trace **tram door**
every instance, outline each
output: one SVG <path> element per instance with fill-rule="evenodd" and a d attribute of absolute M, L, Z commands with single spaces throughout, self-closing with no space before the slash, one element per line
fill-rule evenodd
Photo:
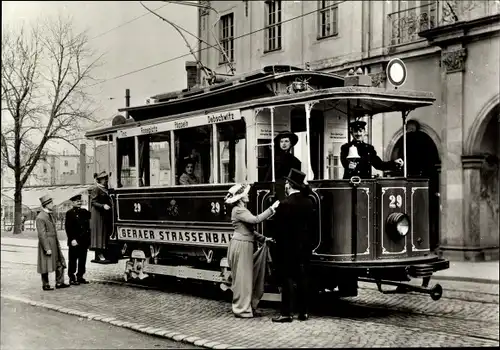
<path fill-rule="evenodd" d="M 311 112 L 310 125 L 310 152 L 309 156 L 311 161 L 311 169 L 314 176 L 314 180 L 322 179 L 324 162 L 323 156 L 324 124 L 324 119 L 322 111 L 312 110 Z M 307 173 L 307 158 L 305 152 L 307 152 L 306 143 L 300 141 L 305 141 L 307 132 L 305 108 L 294 108 L 291 112 L 291 131 L 299 136 L 299 142 L 294 151 L 294 155 L 302 161 L 302 171 Z"/>

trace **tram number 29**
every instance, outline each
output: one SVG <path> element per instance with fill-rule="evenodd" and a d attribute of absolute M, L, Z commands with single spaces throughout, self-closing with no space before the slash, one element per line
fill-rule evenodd
<path fill-rule="evenodd" d="M 389 208 L 401 208 L 402 206 L 402 196 L 400 195 L 394 196 L 396 195 L 390 195 L 389 198 Z"/>
<path fill-rule="evenodd" d="M 139 213 L 141 212 L 141 207 L 140 203 L 134 203 L 134 212 Z"/>
<path fill-rule="evenodd" d="M 217 214 L 219 213 L 221 208 L 220 207 L 220 203 L 218 202 L 211 202 L 211 211 L 213 214 Z"/>

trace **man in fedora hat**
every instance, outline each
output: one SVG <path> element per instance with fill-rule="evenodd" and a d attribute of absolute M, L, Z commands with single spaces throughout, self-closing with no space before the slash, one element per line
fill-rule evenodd
<path fill-rule="evenodd" d="M 284 186 L 285 178 L 289 173 L 292 168 L 299 170 L 301 170 L 301 161 L 292 154 L 291 149 L 298 143 L 298 136 L 289 131 L 282 131 L 274 138 L 275 152 L 274 164 L 275 170 L 276 192 L 279 201 L 285 197 Z M 269 168 L 264 181 L 272 181 L 272 167 Z"/>
<path fill-rule="evenodd" d="M 343 179 L 349 179 L 354 176 L 358 176 L 363 179 L 370 179 L 372 175 L 372 166 L 379 170 L 392 170 L 403 165 L 403 159 L 397 159 L 393 161 L 384 162 L 377 154 L 373 146 L 364 142 L 366 121 L 353 121 L 349 126 L 352 137 L 352 141 L 344 144 L 341 147 L 341 162 L 344 168 L 344 174 Z M 351 145 L 356 147 L 359 158 L 355 159 L 348 158 Z"/>
<path fill-rule="evenodd" d="M 54 204 L 52 198 L 48 195 L 44 195 L 40 200 L 42 208 L 35 221 L 39 239 L 38 250 L 37 272 L 41 274 L 42 284 L 42 289 L 46 291 L 55 289 L 50 286 L 48 273 L 56 271 L 56 289 L 69 287 L 69 285 L 64 283 L 64 268 L 66 268 L 66 264 L 57 235 L 56 225 L 53 213 Z"/>
<path fill-rule="evenodd" d="M 313 214 L 315 209 L 313 201 L 309 196 L 309 187 L 303 183 L 307 175 L 293 167 L 285 178 L 285 189 L 287 196 L 276 210 L 275 219 L 275 232 L 276 248 L 273 260 L 276 264 L 276 270 L 280 284 L 282 296 L 280 316 L 273 318 L 272 322 L 292 322 L 292 296 L 293 282 L 297 283 L 297 303 L 298 319 L 304 321 L 308 319 L 308 275 L 310 256 L 312 249 L 310 241 Z"/>
<path fill-rule="evenodd" d="M 70 284 L 76 285 L 89 283 L 83 277 L 86 271 L 87 250 L 90 243 L 90 225 L 89 227 L 90 213 L 87 209 L 81 208 L 82 202 L 82 195 L 78 194 L 70 198 L 73 207 L 66 212 L 65 223 L 65 229 L 67 236 L 69 265 L 68 274 L 70 280 Z M 77 269 L 78 265 L 78 273 L 76 273 Z"/>

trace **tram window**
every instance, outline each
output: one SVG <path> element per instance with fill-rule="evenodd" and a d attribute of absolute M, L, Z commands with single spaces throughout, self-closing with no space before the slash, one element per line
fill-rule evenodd
<path fill-rule="evenodd" d="M 299 141 L 293 150 L 294 155 L 302 162 L 302 172 L 309 173 L 307 168 L 309 165 L 315 180 L 324 179 L 324 174 L 323 170 L 324 166 L 323 153 L 324 133 L 324 116 L 322 111 L 316 110 L 311 110 L 310 127 L 310 140 L 308 146 L 306 142 L 307 136 L 306 113 L 304 108 L 293 108 L 290 113 L 291 127 L 291 131 L 298 135 Z M 307 147 L 309 147 L 309 154 L 307 154 Z M 311 164 L 306 164 L 308 159 Z"/>
<path fill-rule="evenodd" d="M 141 172 L 142 178 L 144 178 L 146 186 L 167 186 L 171 185 L 170 181 L 171 177 L 170 140 L 170 132 L 163 133 L 155 134 L 149 136 L 149 146 L 143 141 L 147 141 L 139 139 L 139 148 L 140 154 L 143 154 L 149 158 L 149 163 L 146 159 L 142 165 L 145 166 L 149 165 L 149 172 L 146 168 Z M 142 152 L 142 147 L 146 148 Z M 145 181 L 148 180 L 148 185 Z"/>
<path fill-rule="evenodd" d="M 258 177 L 258 181 L 264 181 L 266 177 L 268 170 L 271 165 L 271 158 L 272 158 L 270 146 L 258 146 L 257 149 L 257 161 Z M 258 139 L 257 144 L 268 144 L 272 141 L 269 139 Z"/>
<path fill-rule="evenodd" d="M 135 142 L 133 137 L 128 138 L 117 138 L 117 187 L 132 187 L 136 185 L 135 172 Z"/>
<path fill-rule="evenodd" d="M 246 155 L 246 139 L 245 124 L 243 120 L 240 120 L 231 122 L 218 124 L 217 129 L 218 130 L 219 154 L 220 177 L 219 182 L 224 183 L 244 182 L 247 176 Z"/>
<path fill-rule="evenodd" d="M 182 129 L 174 131 L 175 139 L 176 175 L 176 184 L 181 185 L 185 185 L 213 183 L 211 167 L 213 158 L 213 137 L 211 125 Z"/>

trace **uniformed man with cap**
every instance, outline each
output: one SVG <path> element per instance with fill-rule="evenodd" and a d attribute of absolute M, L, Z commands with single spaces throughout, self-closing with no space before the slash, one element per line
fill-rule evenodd
<path fill-rule="evenodd" d="M 44 195 L 39 199 L 41 203 L 42 209 L 37 216 L 35 222 L 39 240 L 38 251 L 37 272 L 41 274 L 42 284 L 42 290 L 49 291 L 54 289 L 50 284 L 48 274 L 55 271 L 56 273 L 56 289 L 69 287 L 69 285 L 64 283 L 64 271 L 66 264 L 57 235 L 56 224 L 53 213 L 54 205 L 52 198 L 48 195 Z"/>
<path fill-rule="evenodd" d="M 67 235 L 69 264 L 68 271 L 68 275 L 70 280 L 70 284 L 76 285 L 89 283 L 83 277 L 86 271 L 86 266 L 87 252 L 90 242 L 90 212 L 82 207 L 82 195 L 78 194 L 70 198 L 73 206 L 71 209 L 66 212 L 65 225 L 65 230 Z"/>
<path fill-rule="evenodd" d="M 362 121 L 355 121 L 349 124 L 350 130 L 352 137 L 352 141 L 344 144 L 341 147 L 341 162 L 344 168 L 344 174 L 343 179 L 349 179 L 354 176 L 358 176 L 363 179 L 370 179 L 372 175 L 372 166 L 379 170 L 392 170 L 397 168 L 403 166 L 403 160 L 399 158 L 394 161 L 385 162 L 380 158 L 372 145 L 364 142 L 365 130 L 366 122 Z M 354 156 L 350 155 L 350 149 L 352 154 L 354 150 Z M 351 147 L 356 147 L 352 149 L 352 151 Z"/>

